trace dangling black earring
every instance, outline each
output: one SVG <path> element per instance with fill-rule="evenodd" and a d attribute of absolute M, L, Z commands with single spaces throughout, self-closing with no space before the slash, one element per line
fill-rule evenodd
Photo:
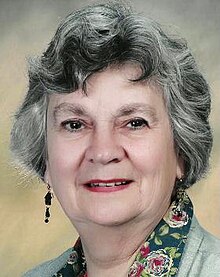
<path fill-rule="evenodd" d="M 51 192 L 51 188 L 49 184 L 48 185 L 47 187 L 48 191 L 44 198 L 45 200 L 45 208 L 46 206 L 45 215 L 45 223 L 49 223 L 50 213 L 50 211 L 51 201 L 53 197 L 53 193 Z"/>

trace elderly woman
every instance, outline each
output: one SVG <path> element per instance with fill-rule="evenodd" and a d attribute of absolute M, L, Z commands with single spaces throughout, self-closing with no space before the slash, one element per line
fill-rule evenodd
<path fill-rule="evenodd" d="M 45 222 L 49 222 L 51 200 L 54 193 L 66 214 L 78 232 L 79 238 L 74 246 L 57 258 L 43 264 L 28 272 L 24 276 L 83 276 L 96 277 L 115 276 L 119 277 L 158 276 L 220 276 L 220 242 L 203 230 L 193 215 L 193 206 L 185 191 L 203 176 L 207 169 L 212 142 L 212 136 L 208 120 L 210 109 L 210 95 L 208 85 L 199 71 L 185 41 L 166 34 L 157 23 L 138 15 L 125 6 L 114 3 L 91 6 L 70 14 L 60 25 L 48 48 L 39 59 L 31 63 L 29 74 L 29 90 L 23 103 L 16 115 L 12 133 L 11 148 L 19 162 L 39 176 L 47 185 Z"/>

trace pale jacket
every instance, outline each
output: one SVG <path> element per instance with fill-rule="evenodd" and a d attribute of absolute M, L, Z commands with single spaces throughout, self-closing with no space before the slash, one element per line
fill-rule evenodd
<path fill-rule="evenodd" d="M 220 277 L 220 240 L 216 238 L 203 229 L 199 224 L 196 218 L 193 217 L 190 229 L 182 258 L 180 264 L 179 270 L 176 276 L 179 277 Z M 58 257 L 50 261 L 46 262 L 27 272 L 23 277 L 51 277 L 57 272 L 65 265 L 72 250 L 72 248 L 66 251 Z"/>

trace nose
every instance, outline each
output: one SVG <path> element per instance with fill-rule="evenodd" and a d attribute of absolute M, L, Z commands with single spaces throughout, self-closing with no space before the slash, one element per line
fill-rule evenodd
<path fill-rule="evenodd" d="M 117 140 L 112 132 L 108 132 L 104 131 L 102 132 L 96 133 L 91 140 L 90 144 L 86 151 L 85 156 L 86 160 L 90 162 L 91 163 L 97 163 L 105 165 L 111 163 L 117 163 L 121 161 L 125 156 L 125 151 L 122 146 Z"/>

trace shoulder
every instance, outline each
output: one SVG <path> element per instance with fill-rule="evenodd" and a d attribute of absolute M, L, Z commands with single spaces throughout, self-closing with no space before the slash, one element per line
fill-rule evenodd
<path fill-rule="evenodd" d="M 43 263 L 39 265 L 38 266 L 22 275 L 22 277 L 40 277 L 38 276 L 50 277 L 52 276 L 62 268 L 65 264 L 68 259 L 68 258 L 72 251 L 72 248 L 71 248 L 67 250 L 58 257 L 54 259 Z"/>
<path fill-rule="evenodd" d="M 198 276 L 202 277 L 209 276 L 215 277 L 219 276 L 220 270 L 220 240 L 212 235 L 202 228 L 195 217 L 193 217 L 192 224 L 190 229 L 189 236 L 187 240 L 178 275 L 179 277 L 186 276 Z"/>

